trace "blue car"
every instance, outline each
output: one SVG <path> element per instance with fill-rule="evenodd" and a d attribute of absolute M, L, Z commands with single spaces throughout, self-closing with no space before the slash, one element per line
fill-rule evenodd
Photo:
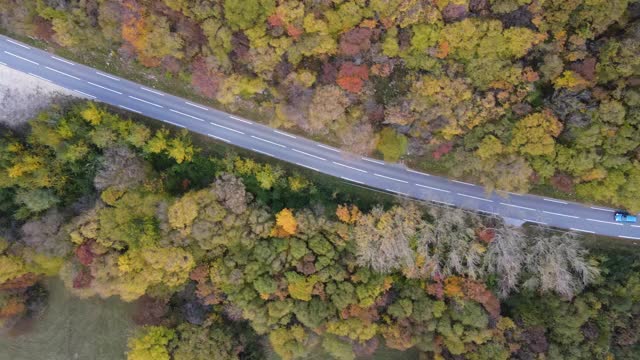
<path fill-rule="evenodd" d="M 626 212 L 618 211 L 616 212 L 615 213 L 614 218 L 616 222 L 627 223 L 636 223 L 637 221 L 637 217 Z"/>

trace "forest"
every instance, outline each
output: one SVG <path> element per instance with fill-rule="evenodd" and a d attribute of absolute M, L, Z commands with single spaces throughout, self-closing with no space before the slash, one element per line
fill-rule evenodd
<path fill-rule="evenodd" d="M 149 75 L 142 78 L 153 86 L 158 77 L 184 85 L 215 106 L 245 114 L 279 128 L 301 133 L 353 152 L 406 163 L 423 170 L 478 182 L 490 189 L 518 192 L 530 191 L 640 211 L 640 3 L 636 0 L 131 0 L 0 0 L 0 29 L 9 34 L 37 39 L 51 49 L 63 49 L 81 59 L 92 53 L 92 65 L 122 63 L 120 69 L 134 66 Z"/>
<path fill-rule="evenodd" d="M 586 248 L 578 235 L 540 227 L 514 228 L 493 217 L 398 199 L 388 204 L 372 204 L 313 181 L 307 174 L 228 151 L 219 156 L 198 145 L 189 133 L 150 125 L 92 102 L 77 101 L 54 106 L 32 119 L 24 130 L 0 130 L 0 324 L 3 332 L 46 309 L 47 291 L 40 283 L 48 276 L 58 276 L 76 297 L 114 297 L 137 304 L 133 319 L 140 327 L 129 337 L 127 360 L 212 359 L 305 359 L 312 355 L 341 360 L 367 358 L 380 348 L 418 351 L 423 358 L 448 360 L 551 359 L 636 359 L 640 351 L 640 259 L 635 252 Z"/>

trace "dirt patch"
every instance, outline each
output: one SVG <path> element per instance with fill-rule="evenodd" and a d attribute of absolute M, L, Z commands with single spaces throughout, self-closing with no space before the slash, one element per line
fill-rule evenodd
<path fill-rule="evenodd" d="M 61 102 L 74 96 L 73 92 L 69 90 L 48 82 L 10 68 L 5 66 L 0 65 L 0 123 L 12 128 L 16 128 L 27 121 L 52 104 Z"/>

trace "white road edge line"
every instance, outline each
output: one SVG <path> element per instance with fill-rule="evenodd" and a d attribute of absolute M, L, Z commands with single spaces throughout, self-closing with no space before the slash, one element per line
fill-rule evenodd
<path fill-rule="evenodd" d="M 7 64 L 3 62 L 0 62 L 0 66 L 1 65 L 7 66 Z"/>
<path fill-rule="evenodd" d="M 319 172 L 321 172 L 318 169 L 310 166 L 299 163 L 295 163 L 296 165 L 312 170 Z"/>
<path fill-rule="evenodd" d="M 360 184 L 364 185 L 364 183 L 359 181 L 354 180 L 346 177 L 341 176 L 340 178 L 341 178 L 345 180 Z"/>
<path fill-rule="evenodd" d="M 523 209 L 525 210 L 536 211 L 535 209 L 527 207 L 511 204 L 500 202 L 501 205 L 517 208 Z"/>
<path fill-rule="evenodd" d="M 164 108 L 162 106 L 145 100 L 135 97 L 129 95 L 128 97 L 141 102 L 146 103 L 160 108 Z"/>
<path fill-rule="evenodd" d="M 165 122 L 178 127 L 185 128 L 187 127 L 184 126 L 167 120 L 162 120 Z"/>
<path fill-rule="evenodd" d="M 619 226 L 623 226 L 623 224 L 619 223 L 612 222 L 600 220 L 588 218 L 585 220 L 589 221 L 603 223 L 613 225 Z"/>
<path fill-rule="evenodd" d="M 141 114 L 141 112 L 137 110 L 135 110 L 131 108 L 121 105 L 117 105 L 120 107 L 126 110 L 131 111 L 136 113 Z"/>
<path fill-rule="evenodd" d="M 284 136 L 291 137 L 289 138 L 297 139 L 297 137 L 278 130 L 274 130 L 274 132 Z"/>
<path fill-rule="evenodd" d="M 636 240 L 640 240 L 640 237 L 635 237 L 629 236 L 619 235 L 619 237 L 623 238 Z"/>
<path fill-rule="evenodd" d="M 66 63 L 66 64 L 74 66 L 75 64 L 71 62 L 61 58 L 54 56 L 50 56 L 54 59 L 58 61 Z"/>
<path fill-rule="evenodd" d="M 46 66 L 45 67 L 45 68 L 55 72 L 63 75 L 77 80 L 81 80 L 81 79 L 77 77 L 66 73 L 50 67 Z"/>
<path fill-rule="evenodd" d="M 476 186 L 476 185 L 469 183 L 461 181 L 455 180 L 450 180 L 453 182 L 466 185 L 471 186 Z"/>
<path fill-rule="evenodd" d="M 603 211 L 609 212 L 613 212 L 615 210 L 602 208 L 596 207 L 590 207 L 591 209 Z"/>
<path fill-rule="evenodd" d="M 166 95 L 162 93 L 145 87 L 140 87 L 142 90 L 156 94 L 160 96 L 164 96 Z"/>
<path fill-rule="evenodd" d="M 115 81 L 119 81 L 121 80 L 117 78 L 107 74 L 96 71 L 95 73 L 101 76 L 111 79 Z"/>
<path fill-rule="evenodd" d="M 91 84 L 92 85 L 106 90 L 109 91 L 116 93 L 120 95 L 122 95 L 122 92 L 117 91 L 100 85 L 92 82 L 87 81 L 87 83 Z"/>
<path fill-rule="evenodd" d="M 298 150 L 294 148 L 291 149 L 294 151 L 303 154 L 307 156 L 308 156 L 321 160 L 326 161 L 326 159 L 312 154 L 307 153 L 303 151 Z"/>
<path fill-rule="evenodd" d="M 566 205 L 568 204 L 567 202 L 559 200 L 546 198 L 543 198 L 544 202 L 545 201 L 551 202 L 558 203 Z"/>
<path fill-rule="evenodd" d="M 247 120 L 231 115 L 229 115 L 230 118 L 247 124 L 253 124 L 253 123 Z"/>
<path fill-rule="evenodd" d="M 260 153 L 264 155 L 271 156 L 269 157 L 274 157 L 275 159 L 275 156 L 267 152 L 263 151 L 253 148 L 251 149 L 254 151 Z"/>
<path fill-rule="evenodd" d="M 418 171 L 407 168 L 406 167 L 406 171 L 417 174 L 425 176 L 430 176 L 432 175 L 428 174 Z"/>
<path fill-rule="evenodd" d="M 593 234 L 596 232 L 592 231 L 576 228 L 570 228 L 570 230 L 582 232 Z"/>
<path fill-rule="evenodd" d="M 3 52 L 9 55 L 13 56 L 24 61 L 26 61 L 32 63 L 36 65 L 38 65 L 40 64 L 36 62 L 25 58 L 20 56 L 7 51 L 5 51 Z"/>
<path fill-rule="evenodd" d="M 640 225 L 629 225 L 632 227 L 636 228 L 640 228 Z"/>
<path fill-rule="evenodd" d="M 434 187 L 418 184 L 416 183 L 415 185 L 420 187 L 425 188 L 432 190 L 448 193 L 450 193 L 450 191 Z"/>
<path fill-rule="evenodd" d="M 570 215 L 558 213 L 546 211 L 542 211 L 545 213 L 553 215 L 561 216 L 565 217 L 574 218 L 576 219 L 580 217 L 576 216 Z"/>
<path fill-rule="evenodd" d="M 455 206 L 454 204 L 442 201 L 434 200 L 429 200 L 429 201 L 437 203 L 451 206 Z"/>
<path fill-rule="evenodd" d="M 34 77 L 47 82 L 52 83 L 52 81 L 43 77 L 40 76 L 32 73 L 30 71 L 28 74 Z"/>
<path fill-rule="evenodd" d="M 91 95 L 78 90 L 74 90 L 76 89 L 72 90 L 84 96 L 94 99 L 96 99 L 96 96 Z"/>
<path fill-rule="evenodd" d="M 395 181 L 403 183 L 408 183 L 408 181 L 407 181 L 386 176 L 375 173 L 374 172 L 374 176 L 376 176 L 384 178 Z"/>
<path fill-rule="evenodd" d="M 207 135 L 213 138 L 229 143 L 230 143 L 232 142 L 227 139 L 211 134 L 208 133 Z"/>
<path fill-rule="evenodd" d="M 25 45 L 19 43 L 10 39 L 5 39 L 9 42 L 13 44 L 30 50 L 31 48 Z"/>
<path fill-rule="evenodd" d="M 230 131 L 235 132 L 240 134 L 245 135 L 245 133 L 241 131 L 236 130 L 213 122 L 210 122 L 210 124 L 227 130 Z"/>
<path fill-rule="evenodd" d="M 385 189 L 386 191 L 402 195 L 409 197 L 409 194 L 395 190 L 391 189 Z"/>
<path fill-rule="evenodd" d="M 488 202 L 493 202 L 493 200 L 483 198 L 475 196 L 459 193 L 456 194 L 460 196 L 461 196 L 475 199 Z"/>
<path fill-rule="evenodd" d="M 186 104 L 200 109 L 203 110 L 208 111 L 208 109 L 207 108 L 190 102 L 186 101 L 185 102 Z"/>
<path fill-rule="evenodd" d="M 322 144 L 317 144 L 317 146 L 328 150 L 340 153 L 341 151 L 337 149 L 327 146 L 326 146 Z"/>
<path fill-rule="evenodd" d="M 339 166 L 340 166 L 354 170 L 365 173 L 367 173 L 367 171 L 353 167 L 340 163 L 333 161 L 333 163 Z"/>
<path fill-rule="evenodd" d="M 251 137 L 264 142 L 284 148 L 286 148 L 286 146 L 281 144 L 264 139 L 256 136 L 251 135 Z"/>
<path fill-rule="evenodd" d="M 178 114 L 192 118 L 196 120 L 204 122 L 205 120 L 202 119 L 185 113 L 183 113 L 179 111 L 172 109 L 168 109 L 171 111 Z"/>
<path fill-rule="evenodd" d="M 373 163 L 383 165 L 385 165 L 385 163 L 381 161 L 376 160 L 367 158 L 365 157 L 361 157 L 362 160 Z"/>
<path fill-rule="evenodd" d="M 529 222 L 542 225 L 547 225 L 547 223 L 539 221 L 532 220 L 528 219 L 522 219 L 526 222 Z"/>

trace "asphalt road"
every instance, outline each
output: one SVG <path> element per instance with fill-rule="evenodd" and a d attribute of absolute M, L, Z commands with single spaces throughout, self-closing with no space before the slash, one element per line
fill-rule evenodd
<path fill-rule="evenodd" d="M 613 209 L 587 205 L 531 195 L 511 194 L 499 195 L 495 193 L 487 195 L 483 187 L 414 171 L 403 166 L 363 157 L 269 127 L 141 85 L 53 55 L 0 35 L 0 64 L 70 89 L 87 98 L 106 103 L 180 127 L 209 136 L 219 141 L 231 144 L 352 182 L 399 195 L 500 216 L 515 223 L 527 222 L 567 229 L 585 233 L 593 233 L 640 241 L 640 224 L 621 224 L 613 221 Z"/>

